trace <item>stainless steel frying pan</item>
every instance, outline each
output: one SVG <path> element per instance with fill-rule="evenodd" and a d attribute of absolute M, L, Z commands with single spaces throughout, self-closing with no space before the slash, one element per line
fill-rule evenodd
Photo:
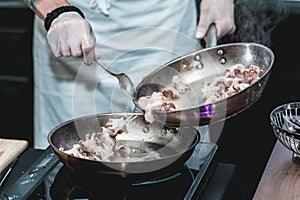
<path fill-rule="evenodd" d="M 195 145 L 199 142 L 200 138 L 199 132 L 194 128 L 167 128 L 159 123 L 148 124 L 144 120 L 144 115 L 139 113 L 111 113 L 109 114 L 102 114 L 80 117 L 61 124 L 52 130 L 48 136 L 48 141 L 61 162 L 73 170 L 80 173 L 93 173 L 119 176 L 124 177 L 133 177 L 146 175 L 152 177 L 153 173 L 168 168 L 176 169 L 183 166 L 185 162 L 193 152 Z M 95 132 L 101 132 L 102 129 L 110 119 L 122 118 L 121 117 L 127 118 L 130 117 L 131 121 L 127 125 L 128 132 L 125 138 L 117 138 L 117 145 L 125 145 L 131 148 L 133 153 L 130 155 L 131 159 L 107 161 L 97 161 L 80 158 L 65 153 L 59 148 L 63 147 L 66 151 L 69 149 L 81 139 L 85 140 L 86 134 L 91 134 Z M 159 158 L 143 160 L 143 156 L 147 156 L 150 151 L 154 151 L 160 155 Z"/>
<path fill-rule="evenodd" d="M 138 99 L 143 96 L 151 95 L 153 92 L 162 91 L 161 89 L 173 87 L 172 77 L 179 76 L 181 80 L 188 84 L 190 89 L 186 92 L 181 94 L 180 99 L 181 108 L 171 112 L 155 111 L 154 116 L 156 121 L 171 127 L 204 125 L 221 121 L 236 115 L 249 107 L 260 98 L 269 78 L 274 59 L 274 54 L 270 49 L 262 45 L 254 43 L 232 43 L 208 48 L 194 52 L 174 60 L 161 67 L 144 78 L 137 86 L 137 97 L 134 101 L 137 107 L 145 112 L 142 107 L 138 105 Z M 204 100 L 201 93 L 204 83 L 211 80 L 222 73 L 227 69 L 236 64 L 242 64 L 247 67 L 253 64 L 258 66 L 265 71 L 261 78 L 249 87 L 227 98 L 221 99 L 213 103 L 208 104 L 204 104 Z M 193 65 L 198 69 L 192 73 L 182 72 L 181 70 L 184 65 Z"/>

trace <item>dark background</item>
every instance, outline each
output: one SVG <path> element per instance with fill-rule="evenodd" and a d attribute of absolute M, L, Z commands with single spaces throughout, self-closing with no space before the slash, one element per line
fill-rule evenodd
<path fill-rule="evenodd" d="M 32 25 L 33 13 L 20 1 L 9 0 L 11 1 L 0 1 L 0 45 L 1 49 L 0 58 L 0 108 L 1 114 L 0 121 L 1 125 L 0 132 L 0 138 L 5 138 L 24 139 L 32 142 L 33 122 L 33 95 L 32 56 Z"/>
<path fill-rule="evenodd" d="M 300 53 L 299 49 L 300 45 L 300 30 L 297 28 L 300 24 L 300 1 L 296 4 L 291 4 L 288 15 L 276 25 L 271 35 L 271 43 L 269 46 L 275 54 L 275 61 L 272 69 L 272 73 L 268 83 L 260 99 L 251 107 L 237 116 L 226 121 L 221 137 L 218 142 L 219 148 L 217 156 L 220 162 L 231 163 L 236 164 L 238 179 L 238 189 L 239 195 L 243 199 L 252 199 L 261 176 L 271 153 L 276 140 L 275 136 L 269 122 L 269 115 L 274 108 L 282 104 L 295 101 L 300 101 L 300 65 L 299 63 Z"/>

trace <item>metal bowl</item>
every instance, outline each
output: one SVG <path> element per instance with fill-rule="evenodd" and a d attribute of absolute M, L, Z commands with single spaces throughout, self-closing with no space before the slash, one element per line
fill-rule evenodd
<path fill-rule="evenodd" d="M 287 148 L 293 152 L 292 156 L 292 160 L 296 163 L 300 164 L 300 109 L 300 102 L 290 102 L 292 103 L 287 103 L 279 106 L 277 107 L 271 112 L 270 117 L 270 122 L 273 129 L 273 131 L 277 139 Z"/>

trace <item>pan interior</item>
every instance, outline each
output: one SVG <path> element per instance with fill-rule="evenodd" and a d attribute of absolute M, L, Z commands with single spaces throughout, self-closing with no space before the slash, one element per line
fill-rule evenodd
<path fill-rule="evenodd" d="M 49 143 L 58 151 L 62 151 L 58 149 L 70 150 L 74 144 L 78 144 L 78 140 L 85 140 L 86 134 L 92 134 L 96 132 L 101 132 L 101 128 L 112 118 L 128 117 L 133 120 L 127 124 L 127 133 L 118 135 L 115 139 L 116 139 L 115 149 L 120 149 L 120 147 L 124 147 L 129 148 L 131 153 L 129 158 L 122 157 L 118 157 L 114 160 L 109 162 L 116 163 L 120 163 L 139 162 L 164 159 L 176 156 L 179 156 L 194 146 L 198 136 L 198 131 L 194 128 L 173 128 L 165 127 L 159 123 L 150 124 L 146 123 L 142 114 L 121 113 L 117 114 L 105 114 L 80 118 L 69 121 L 55 128 L 49 135 Z M 107 160 L 104 160 L 100 162 L 108 162 Z"/>
<path fill-rule="evenodd" d="M 269 49 L 261 45 L 253 43 L 238 43 L 234 44 L 228 44 L 202 50 L 184 56 L 168 63 L 147 76 L 143 80 L 137 87 L 137 98 L 135 101 L 136 106 L 143 110 L 138 103 L 138 98 L 144 96 L 150 95 L 154 92 L 160 92 L 165 88 L 174 88 L 173 77 L 177 76 L 190 88 L 180 95 L 180 108 L 175 110 L 183 110 L 200 106 L 204 106 L 205 99 L 204 99 L 201 91 L 205 83 L 212 82 L 217 77 L 221 76 L 226 70 L 235 65 L 240 64 L 244 65 L 247 69 L 251 65 L 255 65 L 264 71 L 262 78 L 270 71 L 274 61 L 274 55 Z M 181 70 L 188 67 L 185 66 L 191 66 L 192 70 Z M 244 91 L 243 90 L 233 95 L 235 96 Z M 220 99 L 217 101 L 221 101 L 225 99 Z"/>

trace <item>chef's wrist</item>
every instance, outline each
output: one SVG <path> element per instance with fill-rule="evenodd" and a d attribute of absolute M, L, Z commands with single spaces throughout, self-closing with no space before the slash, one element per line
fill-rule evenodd
<path fill-rule="evenodd" d="M 47 31 L 48 31 L 50 27 L 52 22 L 61 14 L 67 12 L 77 12 L 81 17 L 85 18 L 85 17 L 82 11 L 78 8 L 74 6 L 62 6 L 53 10 L 49 13 L 47 15 L 44 21 L 44 26 L 46 30 Z"/>

